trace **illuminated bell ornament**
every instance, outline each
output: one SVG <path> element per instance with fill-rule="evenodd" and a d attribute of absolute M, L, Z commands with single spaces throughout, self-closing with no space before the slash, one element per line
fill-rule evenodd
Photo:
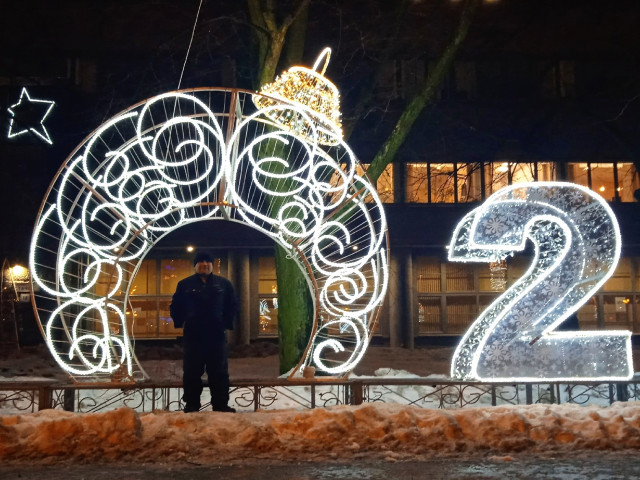
<path fill-rule="evenodd" d="M 253 102 L 259 109 L 268 109 L 263 113 L 275 123 L 284 128 L 293 131 L 306 138 L 323 145 L 337 145 L 342 138 L 342 132 L 339 93 L 337 87 L 324 76 L 330 59 L 331 49 L 326 47 L 319 55 L 311 69 L 299 66 L 292 67 L 284 72 L 271 83 L 262 86 L 260 95 L 253 95 Z M 308 116 L 303 115 L 295 109 L 274 109 L 269 107 L 294 103 L 304 111 Z M 321 72 L 316 71 L 324 59 L 324 64 Z M 313 120 L 313 126 L 309 120 Z"/>

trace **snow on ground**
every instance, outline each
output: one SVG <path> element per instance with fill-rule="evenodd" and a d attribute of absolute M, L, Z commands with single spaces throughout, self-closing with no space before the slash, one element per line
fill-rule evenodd
<path fill-rule="evenodd" d="M 426 376 L 432 374 L 448 374 L 454 347 L 434 347 L 413 349 L 370 346 L 354 373 L 360 375 L 373 375 L 376 370 L 383 368 L 408 371 L 420 376 Z M 0 351 L 0 382 L 14 376 L 13 380 L 27 380 L 37 376 L 64 381 L 69 380 L 68 375 L 56 364 L 46 346 L 42 345 L 24 348 L 18 353 Z M 259 342 L 248 346 L 235 347 L 230 353 L 229 363 L 230 375 L 233 380 L 275 378 L 279 376 L 278 349 L 277 345 Z M 142 366 L 149 376 L 155 380 L 180 380 L 182 375 L 182 349 L 178 346 L 157 347 L 146 345 L 137 345 L 135 350 Z"/>
<path fill-rule="evenodd" d="M 428 409 L 390 403 L 372 403 L 359 406 L 340 406 L 310 410 L 285 409 L 231 414 L 206 411 L 189 414 L 160 411 L 141 413 L 125 408 L 103 413 L 84 414 L 50 410 L 29 414 L 0 414 L 0 461 L 18 464 L 45 464 L 69 461 L 98 462 L 186 462 L 209 465 L 260 459 L 279 461 L 307 461 L 363 459 L 412 460 L 446 456 L 465 458 L 477 455 L 495 455 L 507 458 L 520 452 L 571 456 L 578 451 L 640 450 L 640 402 L 627 402 L 610 406 L 542 405 L 467 408 L 454 410 Z M 385 377 L 410 377 L 415 372 L 421 377 L 446 375 L 452 349 L 443 347 L 412 350 L 372 347 L 356 371 L 358 375 Z M 39 350 L 37 354 L 22 352 L 18 358 L 0 358 L 0 381 L 14 380 L 27 381 L 39 377 L 64 379 L 51 360 Z M 277 377 L 277 356 L 271 354 L 254 357 L 247 355 L 229 359 L 232 379 Z M 178 352 L 162 352 L 140 359 L 153 379 L 179 379 L 181 364 Z"/>
<path fill-rule="evenodd" d="M 203 412 L 189 414 L 161 411 L 143 414 L 124 408 L 105 413 L 81 414 L 49 410 L 32 414 L 0 416 L 0 460 L 12 463 L 54 463 L 58 461 L 109 462 L 188 462 L 206 465 L 229 463 L 249 459 L 266 459 L 278 461 L 309 461 L 375 458 L 391 460 L 415 460 L 444 456 L 465 457 L 477 455 L 509 455 L 525 451 L 529 454 L 571 455 L 584 450 L 640 450 L 640 402 L 616 403 L 610 407 L 581 407 L 573 405 L 542 405 L 476 408 L 453 410 L 424 409 L 394 404 L 368 404 L 356 407 L 343 406 L 302 411 L 287 410 L 229 414 L 225 413 Z"/>

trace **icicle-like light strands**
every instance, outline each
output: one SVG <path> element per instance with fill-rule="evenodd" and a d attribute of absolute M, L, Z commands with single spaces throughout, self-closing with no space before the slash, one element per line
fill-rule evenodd
<path fill-rule="evenodd" d="M 523 250 L 527 241 L 534 243 L 535 255 L 527 272 L 484 311 L 465 333 L 454 354 L 451 369 L 451 377 L 469 380 L 496 381 L 625 380 L 633 376 L 630 331 L 601 331 L 555 332 L 558 326 L 587 302 L 613 273 L 620 255 L 621 242 L 619 226 L 611 209 L 599 195 L 583 186 L 560 182 L 535 182 L 511 185 L 495 193 L 483 204 L 465 216 L 455 229 L 449 248 L 449 260 L 463 262 L 500 262 L 514 252 Z"/>

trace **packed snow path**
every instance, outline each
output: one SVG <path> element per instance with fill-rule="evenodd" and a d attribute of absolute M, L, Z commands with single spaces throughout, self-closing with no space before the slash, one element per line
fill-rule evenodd
<path fill-rule="evenodd" d="M 231 462 L 249 458 L 274 460 L 319 461 L 326 459 L 373 458 L 393 460 L 407 460 L 443 456 L 463 457 L 475 454 L 504 455 L 517 452 L 567 454 L 582 450 L 640 450 L 640 402 L 616 403 L 610 407 L 581 407 L 573 405 L 536 405 L 445 410 L 425 409 L 394 404 L 369 404 L 356 407 L 343 406 L 303 411 L 264 411 L 236 414 L 204 412 L 190 414 L 163 412 L 140 414 L 126 408 L 104 413 L 82 414 L 51 410 L 30 414 L 0 416 L 0 458 L 4 462 L 108 461 L 129 462 L 191 462 L 204 465 Z"/>

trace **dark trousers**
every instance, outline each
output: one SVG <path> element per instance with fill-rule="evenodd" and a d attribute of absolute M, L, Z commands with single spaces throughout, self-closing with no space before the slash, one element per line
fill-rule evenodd
<path fill-rule="evenodd" d="M 211 343 L 206 346 L 185 344 L 184 350 L 183 367 L 183 401 L 187 404 L 195 406 L 200 405 L 200 398 L 203 388 L 201 377 L 206 371 L 211 395 L 211 403 L 213 408 L 220 408 L 228 405 L 229 397 L 229 380 L 226 342 Z"/>

